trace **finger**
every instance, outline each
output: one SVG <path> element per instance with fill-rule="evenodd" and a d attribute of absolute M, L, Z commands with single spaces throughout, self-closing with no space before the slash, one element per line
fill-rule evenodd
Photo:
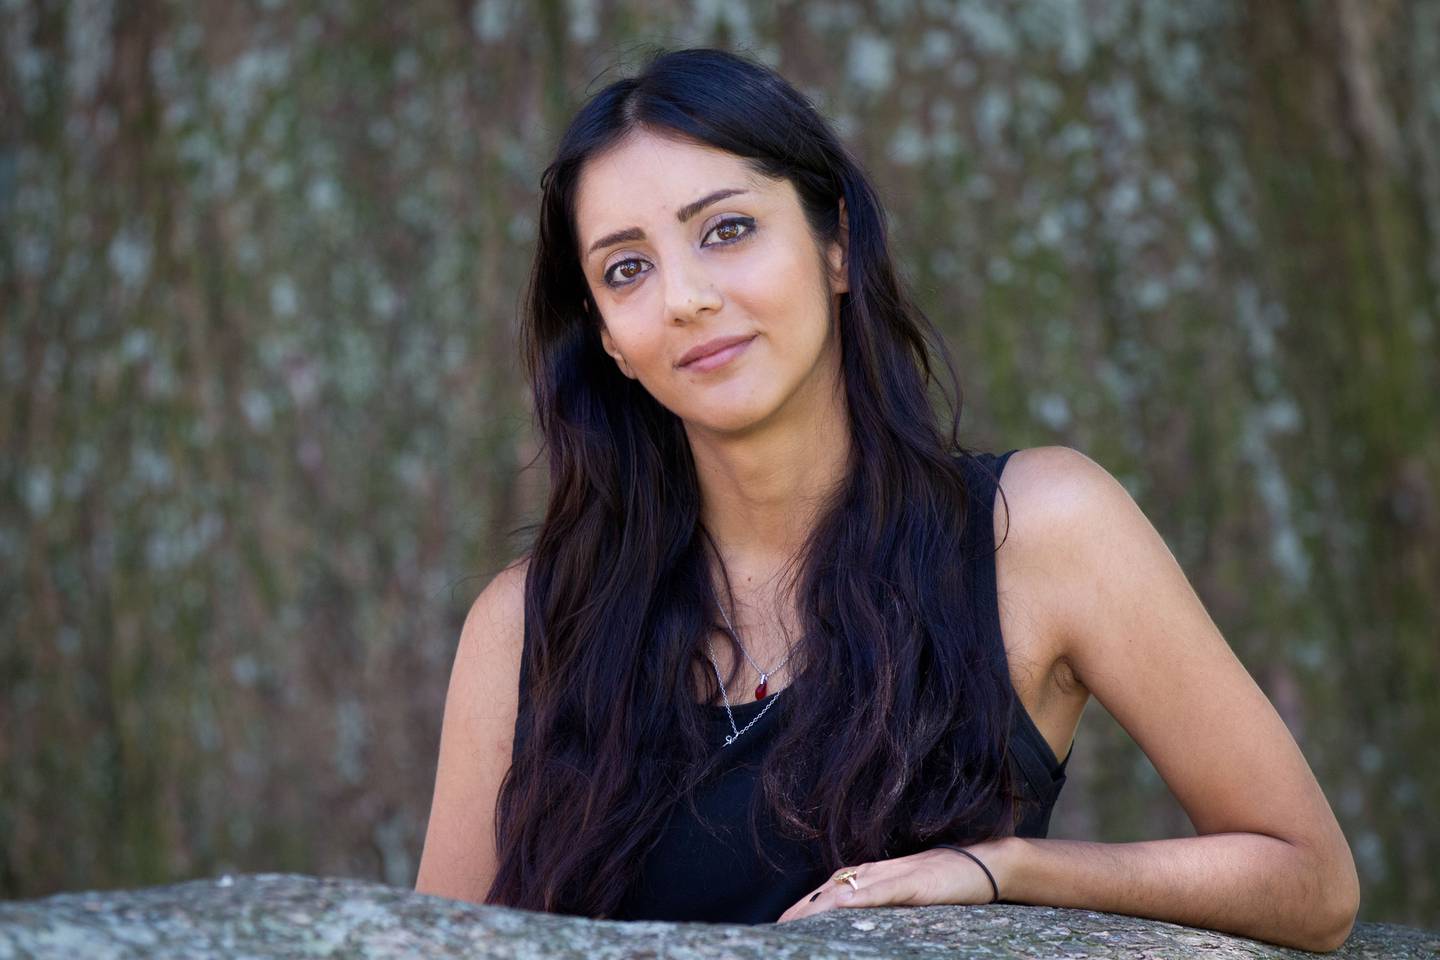
<path fill-rule="evenodd" d="M 777 922 L 796 920 L 822 912 L 834 906 L 834 898 L 840 889 L 849 890 L 849 886 L 843 883 L 837 884 L 831 881 L 814 890 L 785 911 Z"/>
<path fill-rule="evenodd" d="M 858 890 L 847 889 L 839 892 L 833 906 L 845 908 L 856 907 L 897 906 L 921 903 L 915 872 L 907 872 L 896 876 L 878 877 L 867 883 L 862 883 Z"/>
<path fill-rule="evenodd" d="M 821 888 L 805 898 L 798 904 L 793 907 L 791 919 L 800 919 L 820 913 L 833 907 L 833 903 L 835 892 L 825 888 Z"/>

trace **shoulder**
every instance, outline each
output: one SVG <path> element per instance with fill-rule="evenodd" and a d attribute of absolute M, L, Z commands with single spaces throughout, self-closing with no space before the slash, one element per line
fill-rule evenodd
<path fill-rule="evenodd" d="M 1012 455 L 1000 480 L 1009 505 L 1004 520 L 997 516 L 997 543 L 1007 524 L 1011 566 L 1021 570 L 1042 613 L 1053 653 L 1082 670 L 1085 665 L 1111 664 L 1134 653 L 1136 641 L 1163 633 L 1177 634 L 1176 624 L 1184 617 L 1192 620 L 1194 637 L 1218 635 L 1168 545 L 1122 483 L 1094 460 L 1069 447 L 1051 446 L 1018 451 Z"/>
<path fill-rule="evenodd" d="M 1027 535 L 1027 546 L 1054 545 L 1059 538 L 1044 532 L 1073 534 L 1126 510 L 1126 504 L 1134 506 L 1128 492 L 1106 469 L 1081 452 L 1062 444 L 1016 450 L 1008 459 L 1001 475 L 994 508 L 998 544 L 1007 531 Z"/>
<path fill-rule="evenodd" d="M 1161 557 L 1174 564 L 1167 547 L 1124 486 L 1108 470 L 1083 453 L 1064 445 L 1020 449 L 1010 456 L 1001 475 L 994 508 L 995 542 L 1000 545 L 997 558 L 1033 588 L 1035 610 L 1042 615 L 1052 653 L 1059 658 L 1073 652 L 1072 643 L 1093 630 L 1092 619 L 1105 613 L 1097 607 L 1098 598 L 1139 587 L 1147 568 Z"/>
<path fill-rule="evenodd" d="M 489 602 L 496 604 L 513 614 L 518 610 L 523 610 L 524 595 L 530 564 L 530 557 L 526 555 L 511 561 L 495 575 L 482 593 L 481 597 L 488 597 Z"/>
<path fill-rule="evenodd" d="M 471 604 L 460 637 L 460 651 L 481 654 L 487 658 L 502 655 L 518 664 L 523 645 L 525 590 L 529 561 L 528 555 L 511 562 L 496 574 Z"/>
<path fill-rule="evenodd" d="M 1067 446 L 1053 445 L 1019 449 L 1011 454 L 999 479 L 1004 496 L 996 493 L 995 512 L 1005 512 L 1005 501 L 1022 501 L 1029 512 L 1045 511 L 1045 520 L 1055 521 L 1057 514 L 1069 517 L 1109 506 L 1114 508 L 1116 499 L 1130 499 L 1125 487 L 1108 471 L 1078 450 Z"/>
<path fill-rule="evenodd" d="M 1060 550 L 1060 561 L 1082 541 L 1089 537 L 1112 538 L 1138 533 L 1136 523 L 1149 527 L 1128 491 L 1111 473 L 1078 450 L 1064 446 L 1038 446 L 1014 451 L 1005 464 L 995 497 L 996 544 L 1007 529 L 1010 537 L 1022 536 L 1026 548 L 1043 553 Z"/>

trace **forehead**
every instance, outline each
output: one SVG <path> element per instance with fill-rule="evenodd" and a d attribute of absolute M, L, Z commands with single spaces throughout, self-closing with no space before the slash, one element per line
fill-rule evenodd
<path fill-rule="evenodd" d="M 577 231 L 583 244 L 605 231 L 673 218 L 677 209 L 711 191 L 727 187 L 743 189 L 757 194 L 773 193 L 780 185 L 756 173 L 743 158 L 715 147 L 637 131 L 584 162 L 577 185 L 576 204 Z"/>

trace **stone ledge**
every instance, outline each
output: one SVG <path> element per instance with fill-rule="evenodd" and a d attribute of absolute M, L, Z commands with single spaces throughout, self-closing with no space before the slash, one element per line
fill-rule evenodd
<path fill-rule="evenodd" d="M 873 958 L 1066 958 L 1070 960 L 1117 958 L 1296 958 L 1321 956 L 1203 930 L 1093 911 L 1009 905 L 835 910 L 787 925 L 748 925 L 601 921 L 465 903 L 365 881 L 286 874 L 256 874 L 214 878 L 141 889 L 58 894 L 44 899 L 0 903 L 0 960 L 248 957 L 363 958 L 379 960 L 406 958 L 616 958 L 858 960 Z M 1440 955 L 1440 933 L 1392 925 L 1360 924 L 1334 958 L 1434 958 Z"/>

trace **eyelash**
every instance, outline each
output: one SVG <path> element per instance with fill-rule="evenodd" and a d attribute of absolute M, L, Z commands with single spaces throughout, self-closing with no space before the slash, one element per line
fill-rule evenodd
<path fill-rule="evenodd" d="M 738 236 L 730 240 L 726 240 L 706 246 L 718 245 L 722 246 L 737 243 L 750 236 L 754 231 L 754 219 L 750 217 L 731 217 L 722 220 L 717 223 L 707 232 L 706 237 L 728 225 L 736 225 L 744 227 L 745 231 Z M 615 282 L 610 279 L 612 273 L 626 264 L 643 262 L 638 258 L 630 257 L 612 264 L 603 274 L 603 279 L 607 286 L 613 289 L 628 286 L 635 282 L 635 278 L 622 282 Z"/>

